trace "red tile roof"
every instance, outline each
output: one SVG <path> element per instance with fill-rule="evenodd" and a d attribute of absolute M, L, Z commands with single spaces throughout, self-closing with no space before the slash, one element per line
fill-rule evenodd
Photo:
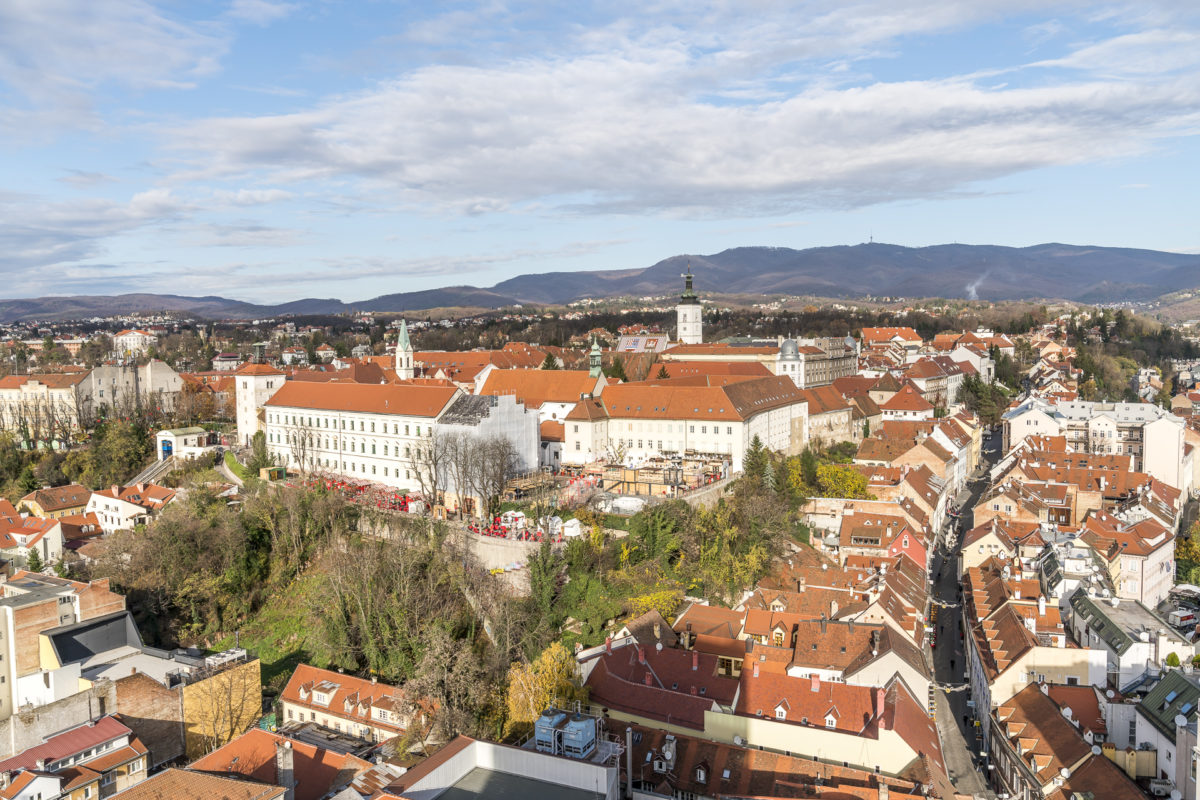
<path fill-rule="evenodd" d="M 611 653 L 600 653 L 586 683 L 590 690 L 590 699 L 593 704 L 644 717 L 699 730 L 704 728 L 704 712 L 715 704 L 731 705 L 738 691 L 738 680 L 717 674 L 718 658 L 712 654 L 669 648 L 661 650 L 630 645 L 614 649 Z M 645 659 L 639 661 L 639 652 Z M 697 667 L 693 670 L 693 658 Z"/>
<path fill-rule="evenodd" d="M 320 711 L 331 716 L 382 729 L 393 731 L 398 735 L 404 732 L 402 724 L 382 721 L 372 715 L 372 708 L 380 708 L 399 716 L 401 712 L 402 689 L 381 683 L 373 683 L 369 680 L 300 663 L 296 668 L 281 695 L 281 701 Z M 329 695 L 329 704 L 317 704 L 314 700 L 314 692 L 323 692 Z"/>
<path fill-rule="evenodd" d="M 883 411 L 931 411 L 934 407 L 921 394 L 918 390 L 909 385 L 905 385 L 895 394 L 880 406 Z"/>
<path fill-rule="evenodd" d="M 379 385 L 340 383 L 313 383 L 288 381 L 265 403 L 269 407 L 384 414 L 433 418 L 438 416 L 456 396 L 458 389 L 444 387 L 401 385 Z"/>
<path fill-rule="evenodd" d="M 124 737 L 132 737 L 132 731 L 112 716 L 106 716 L 96 720 L 94 724 L 88 723 L 51 737 L 41 744 L 27 749 L 20 753 L 0 762 L 0 773 L 14 771 L 18 769 L 34 769 L 38 761 L 44 759 L 49 767 L 54 762 L 86 751 L 97 746 Z"/>
<path fill-rule="evenodd" d="M 599 379 L 589 375 L 588 371 L 564 370 L 494 369 L 487 375 L 483 385 L 476 393 L 483 395 L 511 395 L 527 407 L 535 409 L 547 402 L 558 403 L 575 403 L 585 394 L 592 394 Z"/>
<path fill-rule="evenodd" d="M 278 734 L 254 728 L 189 766 L 190 770 L 222 774 L 235 773 L 263 783 L 279 785 L 275 759 L 277 748 L 287 742 L 291 746 L 297 800 L 318 800 L 332 790 L 348 784 L 358 772 L 371 768 L 371 763 L 352 755 L 344 754 L 302 742 L 290 740 Z"/>

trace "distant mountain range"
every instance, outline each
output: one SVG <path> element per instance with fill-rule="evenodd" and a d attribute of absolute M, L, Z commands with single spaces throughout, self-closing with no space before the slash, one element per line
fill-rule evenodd
<path fill-rule="evenodd" d="M 515 277 L 488 288 L 461 286 L 386 295 L 359 302 L 310 298 L 277 305 L 258 305 L 214 296 L 198 297 L 146 294 L 103 296 L 48 297 L 0 301 L 0 320 L 84 318 L 134 312 L 177 311 L 208 318 L 250 318 L 295 314 L 334 314 L 353 310 L 393 312 L 460 306 L 499 308 L 517 303 L 558 304 L 580 299 L 672 293 L 680 289 L 680 275 L 690 263 L 698 291 L 728 294 L 784 294 L 835 297 L 887 296 L 964 298 L 985 300 L 1062 299 L 1090 303 L 1149 300 L 1169 292 L 1200 286 L 1200 256 L 1139 249 L 1044 244 L 1024 248 L 954 244 L 915 248 L 875 243 L 799 250 L 767 247 L 741 247 L 706 256 L 673 256 L 646 268 L 529 274 Z"/>

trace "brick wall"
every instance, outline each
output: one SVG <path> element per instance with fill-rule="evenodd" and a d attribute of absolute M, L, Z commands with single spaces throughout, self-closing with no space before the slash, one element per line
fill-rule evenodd
<path fill-rule="evenodd" d="M 14 609 L 14 643 L 16 662 L 16 675 L 23 676 L 40 671 L 40 634 L 44 631 L 64 624 L 59 615 L 71 614 L 71 619 L 64 621 L 69 624 L 74 618 L 74 610 L 72 604 L 60 604 L 56 597 L 31 605 Z"/>
<path fill-rule="evenodd" d="M 108 579 L 92 581 L 86 588 L 81 589 L 77 592 L 80 612 L 80 622 L 118 611 L 126 610 L 126 601 L 124 596 L 111 591 Z"/>
<path fill-rule="evenodd" d="M 143 673 L 134 673 L 115 680 L 116 692 L 116 708 L 123 721 L 149 749 L 149 763 L 151 767 L 174 760 L 184 755 L 181 688 L 170 689 L 164 686 L 156 680 Z"/>

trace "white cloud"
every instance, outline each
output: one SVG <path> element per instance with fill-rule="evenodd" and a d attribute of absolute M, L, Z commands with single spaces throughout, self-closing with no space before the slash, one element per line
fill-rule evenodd
<path fill-rule="evenodd" d="M 13 193 L 0 195 L 0 275 L 22 275 L 40 285 L 58 280 L 53 268 L 97 257 L 105 251 L 105 242 L 112 237 L 154 224 L 179 219 L 193 208 L 165 190 L 156 189 L 136 194 L 126 203 L 103 199 L 53 200 Z"/>
<path fill-rule="evenodd" d="M 169 131 L 170 142 L 191 157 L 190 178 L 227 177 L 285 182 L 341 180 L 348 176 L 391 192 L 399 202 L 477 214 L 536 205 L 600 212 L 662 210 L 688 214 L 775 214 L 799 209 L 852 207 L 963 190 L 975 182 L 1030 169 L 1120 157 L 1145 151 L 1160 137 L 1193 133 L 1200 118 L 1200 80 L 1192 73 L 1147 76 L 1146 80 L 1119 80 L 1087 75 L 1055 85 L 993 87 L 963 78 L 800 89 L 787 96 L 732 103 L 712 100 L 714 83 L 706 76 L 704 93 L 692 89 L 697 73 L 709 71 L 709 61 L 681 47 L 629 47 L 621 52 L 511 61 L 493 67 L 437 66 L 420 69 L 369 91 L 330 99 L 308 110 L 288 115 L 211 119 Z M 716 61 L 734 62 L 739 55 L 718 54 Z"/>
<path fill-rule="evenodd" d="M 283 18 L 292 13 L 296 7 L 294 3 L 278 2 L 271 2 L 267 0 L 234 0 L 229 9 L 229 16 L 235 19 L 259 25 L 265 25 Z"/>
<path fill-rule="evenodd" d="M 217 201 L 237 206 L 245 206 L 264 205 L 291 199 L 295 194 L 284 190 L 276 189 L 241 189 L 236 191 L 218 190 L 214 192 L 213 196 Z"/>
<path fill-rule="evenodd" d="M 1063 58 L 1039 62 L 1032 66 L 1069 68 L 1115 75 L 1159 75 L 1200 66 L 1200 32 L 1184 30 L 1149 30 L 1115 37 L 1082 47 Z"/>
<path fill-rule="evenodd" d="M 66 170 L 67 174 L 57 179 L 61 182 L 68 184 L 76 188 L 82 189 L 117 181 L 113 176 L 100 172 L 88 171 L 74 169 L 70 170 Z"/>
<path fill-rule="evenodd" d="M 199 24 L 187 24 L 168 17 L 146 0 L 38 0 L 30 2 L 0 2 L 0 84 L 6 85 L 31 108 L 0 109 L 4 116 L 19 113 L 30 115 L 26 123 L 58 126 L 67 124 L 96 125 L 92 91 L 109 84 L 139 89 L 188 87 L 199 77 L 213 72 L 226 48 L 226 40 L 217 29 Z"/>

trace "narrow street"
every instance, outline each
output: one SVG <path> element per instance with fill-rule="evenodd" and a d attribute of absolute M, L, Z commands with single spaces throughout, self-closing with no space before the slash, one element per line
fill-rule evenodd
<path fill-rule="evenodd" d="M 978 480 L 970 481 L 953 501 L 963 514 L 961 531 L 956 531 L 954 549 L 946 550 L 946 539 L 942 538 L 932 560 L 931 573 L 931 598 L 939 603 L 948 605 L 938 608 L 935 627 L 937 643 L 933 649 L 934 680 L 940 686 L 961 687 L 966 681 L 966 659 L 962 637 L 960 583 L 957 573 L 957 555 L 961 542 L 961 533 L 971 528 L 971 510 L 987 487 L 987 471 L 999 457 L 1000 433 L 985 435 L 983 442 L 982 472 L 977 471 Z M 976 739 L 973 710 L 968 704 L 970 697 L 967 691 L 946 691 L 938 689 L 935 696 L 935 718 L 941 737 L 944 757 L 949 776 L 958 791 L 979 798 L 995 798 L 981 770 L 980 742 Z M 989 448 L 998 451 L 989 454 Z"/>

